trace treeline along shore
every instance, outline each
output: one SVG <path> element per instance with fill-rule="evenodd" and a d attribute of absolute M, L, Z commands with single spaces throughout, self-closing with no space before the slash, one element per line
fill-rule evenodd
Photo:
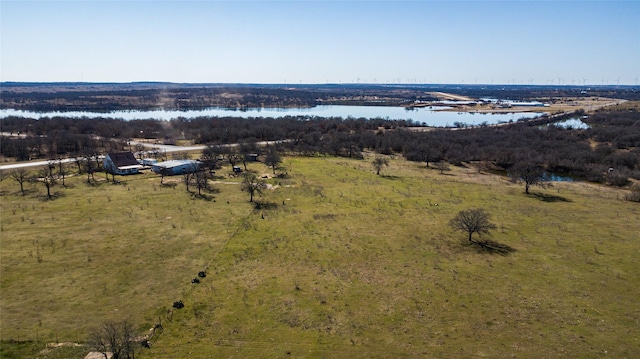
<path fill-rule="evenodd" d="M 520 101 L 554 99 L 572 97 L 600 97 L 630 100 L 640 100 L 640 93 L 637 86 L 538 86 L 512 85 L 453 85 L 431 84 L 329 84 L 320 85 L 300 84 L 186 84 L 143 82 L 137 83 L 19 83 L 3 82 L 0 87 L 0 109 L 11 109 L 41 112 L 60 111 L 76 111 L 107 112 L 121 110 L 196 110 L 214 107 L 231 108 L 307 108 L 319 105 L 351 105 L 406 106 L 418 101 L 438 101 L 437 93 L 445 92 L 475 98 L 496 98 Z"/>
<path fill-rule="evenodd" d="M 134 149 L 129 144 L 133 138 L 159 144 L 189 144 L 212 145 L 287 140 L 280 144 L 283 150 L 308 156 L 324 155 L 358 157 L 367 149 L 383 154 L 400 154 L 410 160 L 424 162 L 444 162 L 455 165 L 470 163 L 483 168 L 507 172 L 517 163 L 531 162 L 554 174 L 623 186 L 640 178 L 640 105 L 638 88 L 631 86 L 583 87 L 579 86 L 397 85 L 354 84 L 350 85 L 303 85 L 130 83 L 126 84 L 50 83 L 5 83 L 1 86 L 0 107 L 33 111 L 62 111 L 66 110 L 99 111 L 159 109 L 196 109 L 214 106 L 229 107 L 310 107 L 320 104 L 369 104 L 394 106 L 435 100 L 438 94 L 446 93 L 473 98 L 496 98 L 523 101 L 571 97 L 577 99 L 598 96 L 629 100 L 614 106 L 564 111 L 532 120 L 523 120 L 496 126 L 482 125 L 460 131 L 438 128 L 425 128 L 423 124 L 408 120 L 297 116 L 278 118 L 199 117 L 193 118 L 178 118 L 168 121 L 151 119 L 127 121 L 100 117 L 76 118 L 61 116 L 36 119 L 14 115 L 0 119 L 2 137 L 0 153 L 4 162 L 80 157 Z M 590 127 L 585 129 L 556 127 L 548 122 L 577 117 Z"/>
<path fill-rule="evenodd" d="M 263 141 L 287 141 L 280 144 L 282 150 L 307 156 L 329 155 L 334 156 L 359 157 L 362 151 L 370 150 L 383 154 L 401 154 L 409 160 L 430 163 L 443 161 L 455 165 L 469 162 L 490 170 L 507 171 L 516 164 L 524 161 L 537 163 L 550 172 L 596 182 L 604 182 L 623 186 L 629 184 L 630 179 L 640 180 L 640 106 L 638 102 L 628 102 L 624 104 L 604 108 L 592 113 L 579 112 L 564 116 L 556 116 L 554 120 L 577 116 L 590 127 L 585 129 L 566 128 L 549 124 L 540 124 L 545 121 L 519 121 L 501 126 L 482 126 L 454 131 L 447 129 L 426 129 L 415 131 L 420 125 L 412 121 L 377 119 L 287 117 L 283 118 L 265 118 L 203 117 L 162 121 L 149 119 L 128 121 L 99 118 L 77 118 L 55 117 L 36 120 L 22 117 L 8 117 L 1 120 L 3 134 L 0 149 L 5 162 L 82 156 L 134 149 L 129 144 L 131 139 L 141 139 L 149 143 L 217 145 L 235 143 L 255 143 Z"/>

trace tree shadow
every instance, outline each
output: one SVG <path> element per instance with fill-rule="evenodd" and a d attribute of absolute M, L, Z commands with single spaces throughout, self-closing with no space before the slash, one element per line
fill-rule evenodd
<path fill-rule="evenodd" d="M 197 192 L 190 192 L 193 199 L 201 199 L 207 201 L 215 201 L 215 196 L 202 193 L 198 194 Z"/>
<path fill-rule="evenodd" d="M 275 209 L 279 206 L 276 203 L 267 201 L 254 201 L 253 204 L 254 204 L 254 208 L 257 210 L 266 209 L 264 210 Z"/>
<path fill-rule="evenodd" d="M 214 194 L 218 194 L 222 191 L 218 188 L 212 187 L 210 187 L 206 189 L 207 193 Z"/>
<path fill-rule="evenodd" d="M 387 179 L 396 180 L 400 179 L 402 177 L 393 175 L 388 175 L 380 174 L 380 177 Z"/>
<path fill-rule="evenodd" d="M 516 249 L 506 244 L 500 243 L 489 239 L 482 241 L 476 241 L 469 243 L 467 242 L 475 251 L 479 253 L 494 254 L 505 256 L 517 251 Z"/>
<path fill-rule="evenodd" d="M 171 182 L 165 182 L 160 184 L 161 187 L 164 188 L 170 188 L 175 189 L 178 185 L 178 183 L 173 181 Z"/>
<path fill-rule="evenodd" d="M 565 197 L 561 196 L 554 195 L 537 192 L 530 192 L 528 195 L 529 197 L 534 198 L 540 200 L 544 202 L 571 202 L 573 201 Z"/>
<path fill-rule="evenodd" d="M 38 195 L 39 200 L 44 201 L 52 201 L 61 198 L 66 197 L 66 193 L 65 193 L 61 191 L 54 191 L 56 192 L 52 192 L 50 197 L 45 194 L 42 194 Z"/>

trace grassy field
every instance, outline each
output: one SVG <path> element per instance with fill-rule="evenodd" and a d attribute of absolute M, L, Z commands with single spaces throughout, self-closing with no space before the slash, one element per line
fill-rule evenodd
<path fill-rule="evenodd" d="M 264 195 L 262 208 L 253 208 L 233 177 L 219 180 L 214 201 L 191 196 L 181 184 L 174 188 L 161 186 L 159 178 L 149 174 L 121 178 L 123 184 L 86 185 L 84 176 L 70 180 L 71 188 L 56 187 L 56 200 L 44 200 L 44 187 L 31 187 L 27 196 L 20 196 L 17 183 L 6 178 L 1 184 L 1 328 L 3 357 L 20 357 L 18 345 L 7 341 L 32 341 L 41 346 L 49 342 L 84 342 L 90 329 L 105 320 L 130 320 L 142 334 L 161 319 L 164 330 L 150 348 L 136 353 L 137 358 L 416 357 L 640 357 L 640 206 L 622 200 L 625 191 L 583 183 L 558 183 L 548 189 L 533 188 L 531 196 L 525 196 L 523 186 L 511 183 L 501 177 L 458 166 L 446 174 L 395 157 L 378 177 L 368 160 L 286 157 L 284 162 L 289 178 L 268 180 L 274 187 Z M 497 227 L 490 239 L 515 250 L 505 255 L 487 253 L 465 242 L 465 233 L 454 233 L 447 223 L 459 210 L 485 207 Z M 190 281 L 203 268 L 209 274 L 197 285 Z M 260 174 L 270 171 L 258 163 L 249 166 Z M 175 311 L 170 304 L 181 299 L 186 307 Z"/>

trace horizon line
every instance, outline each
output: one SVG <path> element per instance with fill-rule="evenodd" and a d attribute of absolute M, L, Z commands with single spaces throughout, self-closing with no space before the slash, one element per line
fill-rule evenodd
<path fill-rule="evenodd" d="M 98 81 L 94 82 L 84 81 L 0 81 L 0 86 L 7 85 L 58 85 L 62 84 L 85 85 L 125 85 L 148 84 L 192 85 L 234 85 L 257 86 L 255 85 L 270 86 L 297 87 L 304 86 L 395 86 L 403 86 L 411 87 L 428 86 L 466 86 L 470 87 L 487 86 L 493 87 L 498 86 L 561 87 L 640 87 L 640 84 L 594 84 L 596 83 L 572 84 L 508 83 L 458 83 L 454 82 L 448 83 L 404 83 L 366 82 L 327 82 L 323 83 L 303 82 L 296 83 L 278 82 L 206 82 L 184 82 L 162 81 Z"/>

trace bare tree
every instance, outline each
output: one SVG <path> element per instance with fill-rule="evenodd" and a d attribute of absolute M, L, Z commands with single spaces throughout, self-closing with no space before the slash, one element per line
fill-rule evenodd
<path fill-rule="evenodd" d="M 115 177 L 116 173 L 116 167 L 114 166 L 104 166 L 104 170 L 107 182 L 109 179 L 109 174 L 111 174 L 112 178 L 112 183 L 116 183 Z"/>
<path fill-rule="evenodd" d="M 250 193 L 250 202 L 253 202 L 254 195 L 262 195 L 265 187 L 266 189 L 266 183 L 262 180 L 257 178 L 255 174 L 248 172 L 244 174 L 243 179 L 241 186 L 241 190 Z"/>
<path fill-rule="evenodd" d="M 53 171 L 55 170 L 56 166 L 56 161 L 54 160 L 49 160 L 47 164 L 48 169 L 49 171 L 49 175 L 52 176 L 53 176 Z"/>
<path fill-rule="evenodd" d="M 186 172 L 182 175 L 183 177 L 183 181 L 186 187 L 186 191 L 189 192 L 191 192 L 190 191 L 189 187 L 192 180 L 193 174 L 193 172 Z M 162 183 L 162 178 L 161 181 Z"/>
<path fill-rule="evenodd" d="M 66 165 L 64 163 L 60 162 L 59 165 L 59 177 L 61 178 L 62 182 L 62 186 L 66 188 L 65 179 L 68 173 L 68 169 Z"/>
<path fill-rule="evenodd" d="M 212 190 L 209 185 L 209 179 L 211 179 L 211 174 L 210 172 L 203 169 L 199 170 L 193 174 L 193 179 L 196 186 L 198 190 L 198 195 L 201 195 L 201 191 L 204 189 L 208 191 Z"/>
<path fill-rule="evenodd" d="M 225 159 L 225 155 L 228 155 L 230 152 L 230 148 L 226 146 L 216 145 L 207 145 L 207 146 L 203 151 L 204 154 L 211 157 L 212 158 L 217 160 L 219 158 L 224 161 Z"/>
<path fill-rule="evenodd" d="M 512 172 L 511 177 L 514 182 L 523 182 L 525 185 L 525 193 L 529 194 L 530 186 L 536 185 L 544 188 L 546 185 L 544 182 L 544 171 L 541 165 L 532 162 L 526 161 L 518 164 L 514 166 Z"/>
<path fill-rule="evenodd" d="M 209 173 L 213 173 L 214 171 L 219 168 L 217 157 L 218 155 L 216 152 L 218 147 L 209 145 L 203 149 L 200 159 L 203 164 L 204 168 L 208 169 Z"/>
<path fill-rule="evenodd" d="M 478 235 L 489 234 L 489 231 L 497 227 L 489 221 L 490 215 L 483 209 L 470 209 L 461 211 L 449 222 L 450 226 L 455 230 L 459 230 L 468 233 L 468 240 L 473 243 L 481 243 L 472 239 L 472 234 L 477 233 Z"/>
<path fill-rule="evenodd" d="M 206 173 L 200 165 L 200 162 L 195 162 L 188 166 L 185 171 L 183 175 L 183 180 L 186 186 L 187 192 L 191 192 L 190 191 L 189 187 L 191 183 L 197 186 L 199 196 L 201 193 L 201 189 L 206 187 L 209 178 L 208 173 Z"/>
<path fill-rule="evenodd" d="M 239 143 L 239 148 L 238 150 L 241 155 L 241 160 L 243 164 L 245 172 L 246 170 L 247 172 L 247 165 L 248 155 L 251 153 L 257 152 L 257 144 L 255 139 L 244 139 L 246 140 L 241 140 Z"/>
<path fill-rule="evenodd" d="M 265 157 L 264 162 L 266 165 L 272 167 L 273 173 L 274 175 L 276 168 L 281 164 L 282 160 L 281 156 L 275 147 L 271 147 L 268 151 Z"/>
<path fill-rule="evenodd" d="M 76 165 L 78 169 L 78 173 L 79 175 L 82 174 L 82 170 L 83 166 L 82 166 L 84 158 L 84 157 L 78 155 L 78 156 L 73 157 L 73 160 Z"/>
<path fill-rule="evenodd" d="M 167 168 L 160 168 L 161 181 L 161 185 L 164 185 L 164 180 L 165 176 L 169 176 L 173 174 L 171 169 Z"/>
<path fill-rule="evenodd" d="M 94 173 L 96 170 L 96 164 L 94 163 L 91 155 L 85 155 L 85 158 L 84 163 L 87 175 L 87 183 L 91 183 L 92 179 L 95 182 Z"/>
<path fill-rule="evenodd" d="M 228 155 L 228 159 L 229 163 L 232 167 L 233 168 L 237 164 L 242 161 L 242 157 L 234 148 Z"/>
<path fill-rule="evenodd" d="M 439 161 L 434 165 L 436 169 L 440 171 L 440 174 L 444 174 L 445 171 L 450 171 L 451 169 L 450 165 L 447 162 L 443 161 Z"/>
<path fill-rule="evenodd" d="M 134 154 L 137 154 L 140 159 L 142 160 L 145 154 L 145 149 L 146 149 L 144 145 L 140 143 L 136 143 L 134 147 L 135 151 Z"/>
<path fill-rule="evenodd" d="M 134 356 L 134 342 L 133 327 L 127 322 L 125 321 L 120 323 L 110 322 L 105 322 L 98 328 L 92 329 L 89 336 L 89 342 L 92 347 L 103 354 L 106 359 L 108 358 L 108 353 L 111 353 L 111 359 L 132 359 Z"/>
<path fill-rule="evenodd" d="M 39 171 L 38 176 L 35 180 L 36 182 L 40 182 L 41 183 L 46 187 L 47 191 L 47 198 L 50 199 L 52 198 L 51 193 L 51 189 L 56 183 L 56 179 L 52 173 L 50 167 L 48 168 L 44 168 Z"/>
<path fill-rule="evenodd" d="M 375 156 L 377 157 L 373 160 L 373 165 L 377 175 L 380 175 L 380 172 L 383 167 L 389 165 L 389 161 L 388 158 L 383 157 L 379 156 Z"/>
<path fill-rule="evenodd" d="M 27 170 L 23 168 L 19 168 L 11 172 L 10 177 L 15 181 L 19 183 L 21 194 L 25 196 L 24 183 L 29 181 L 29 174 Z"/>

